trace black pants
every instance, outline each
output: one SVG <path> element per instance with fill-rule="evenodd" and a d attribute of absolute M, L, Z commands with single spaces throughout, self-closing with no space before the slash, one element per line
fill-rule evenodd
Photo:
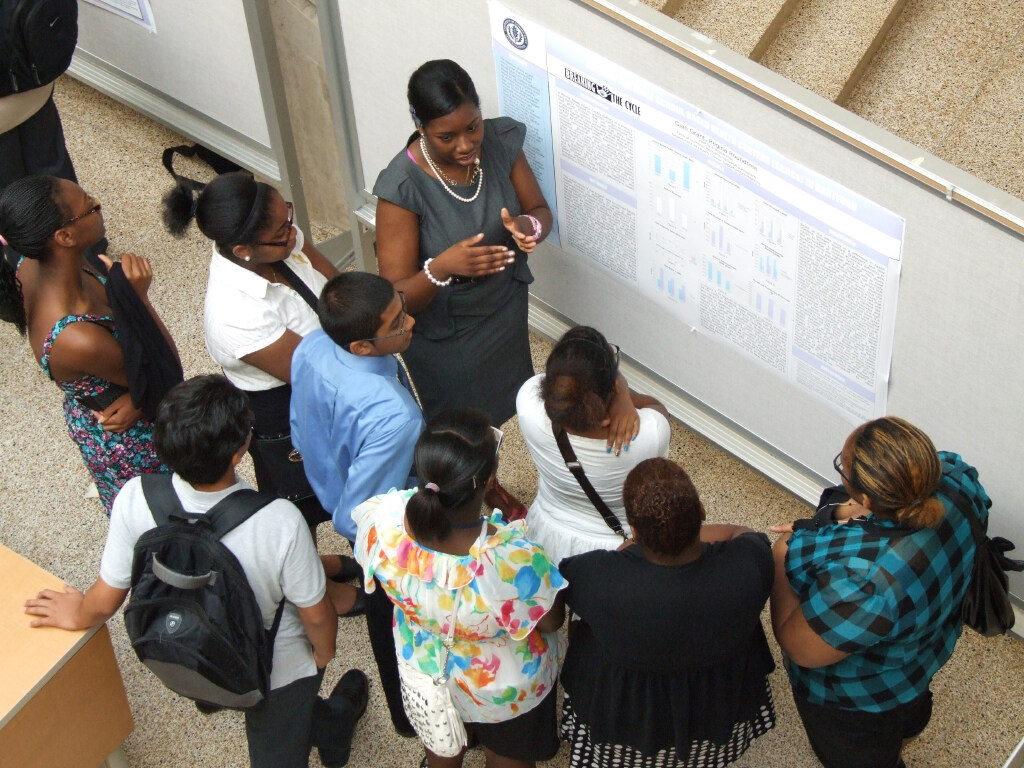
<path fill-rule="evenodd" d="M 46 174 L 73 181 L 78 181 L 72 161 L 67 149 L 61 120 L 52 96 L 35 114 L 19 125 L 0 135 L 0 191 L 16 180 L 29 175 Z M 108 244 L 105 237 L 86 252 L 86 259 L 93 268 L 102 274 L 106 275 L 106 267 L 98 260 L 97 255 L 106 252 Z M 11 248 L 8 257 L 12 264 L 17 264 L 17 257 Z"/>
<path fill-rule="evenodd" d="M 245 724 L 251 768 L 307 768 L 312 746 L 333 751 L 344 750 L 350 743 L 357 721 L 349 701 L 339 696 L 325 701 L 317 696 L 324 673 L 321 669 L 316 675 L 297 680 L 281 688 L 272 690 L 267 700 L 260 706 L 245 712 Z"/>
<path fill-rule="evenodd" d="M 881 713 L 846 710 L 809 703 L 794 691 L 796 706 L 811 745 L 816 755 L 825 768 L 897 768 L 903 765 L 900 755 L 903 740 L 914 737 L 923 731 L 930 719 L 932 710 L 932 693 L 928 690 L 912 701 Z"/>
<path fill-rule="evenodd" d="M 0 135 L 0 190 L 19 178 L 34 174 L 47 174 L 77 182 L 73 164 L 66 148 L 62 124 L 52 94 L 42 108 L 21 124 Z"/>
<path fill-rule="evenodd" d="M 400 727 L 411 728 L 406 717 L 402 700 L 393 630 L 393 617 L 394 607 L 378 580 L 375 590 L 367 595 L 366 618 L 368 636 L 393 724 Z"/>

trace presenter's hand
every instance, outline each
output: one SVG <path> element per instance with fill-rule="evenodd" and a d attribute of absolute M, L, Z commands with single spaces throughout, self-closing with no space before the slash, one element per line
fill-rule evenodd
<path fill-rule="evenodd" d="M 628 386 L 624 377 L 619 373 L 615 386 L 615 390 L 608 411 L 608 417 L 602 422 L 602 426 L 607 426 L 609 430 L 607 441 L 608 450 L 618 456 L 621 450 L 629 451 L 629 443 L 637 436 L 640 426 L 640 419 L 639 414 L 631 399 Z"/>
<path fill-rule="evenodd" d="M 107 431 L 118 433 L 122 433 L 137 423 L 142 415 L 142 411 L 134 406 L 129 393 L 125 393 L 102 411 L 93 411 L 99 424 Z"/>
<path fill-rule="evenodd" d="M 523 215 L 512 217 L 506 207 L 501 209 L 501 213 L 503 225 L 514 237 L 517 247 L 525 253 L 531 253 L 536 247 L 538 240 L 534 233 L 534 228 L 530 219 Z"/>
<path fill-rule="evenodd" d="M 23 611 L 27 614 L 40 617 L 30 622 L 30 627 L 55 627 L 68 630 L 76 630 L 81 628 L 75 620 L 79 609 L 84 599 L 83 593 L 71 586 L 65 584 L 63 592 L 47 589 L 38 593 L 36 597 L 25 601 Z"/>
<path fill-rule="evenodd" d="M 454 275 L 469 277 L 481 277 L 498 273 L 514 262 L 514 252 L 503 245 L 478 245 L 485 235 L 481 233 L 460 241 L 447 249 L 434 259 L 430 266 L 431 272 L 437 280 L 443 281 Z"/>

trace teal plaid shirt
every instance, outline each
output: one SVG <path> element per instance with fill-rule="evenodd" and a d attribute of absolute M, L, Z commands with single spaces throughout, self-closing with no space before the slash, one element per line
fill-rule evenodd
<path fill-rule="evenodd" d="M 912 531 L 898 523 L 870 517 L 843 525 L 835 524 L 816 530 L 797 530 L 790 539 L 785 571 L 810 626 L 828 645 L 852 655 L 835 664 L 813 670 L 786 661 L 794 692 L 812 703 L 871 712 L 883 712 L 914 699 L 926 690 L 933 676 L 949 658 L 962 629 L 961 604 L 971 577 L 975 548 L 969 522 L 950 497 L 959 492 L 970 502 L 985 529 L 991 502 L 977 478 L 977 470 L 952 453 L 940 452 L 943 474 L 937 495 L 947 510 L 937 528 Z"/>

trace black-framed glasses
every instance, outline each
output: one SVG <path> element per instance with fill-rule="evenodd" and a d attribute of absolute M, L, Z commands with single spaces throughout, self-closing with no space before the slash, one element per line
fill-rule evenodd
<path fill-rule="evenodd" d="M 258 241 L 251 244 L 254 246 L 284 247 L 289 245 L 289 238 L 284 240 L 272 241 Z M 294 223 L 294 207 L 292 202 L 286 202 L 286 206 L 288 211 L 288 216 L 286 222 L 288 226 L 289 235 Z"/>
<path fill-rule="evenodd" d="M 835 457 L 833 461 L 833 466 L 835 470 L 840 476 L 844 480 L 854 486 L 853 480 L 843 471 L 842 462 L 841 450 Z"/>
<path fill-rule="evenodd" d="M 102 207 L 101 203 L 97 202 L 97 203 L 84 212 L 69 219 L 60 225 L 59 229 L 67 227 L 80 220 L 101 211 Z"/>
<path fill-rule="evenodd" d="M 401 305 L 401 309 L 398 318 L 400 327 L 397 332 L 370 338 L 359 340 L 357 341 L 373 342 L 403 336 L 406 332 L 406 326 L 407 312 L 405 295 L 404 291 L 396 291 L 400 299 Z"/>

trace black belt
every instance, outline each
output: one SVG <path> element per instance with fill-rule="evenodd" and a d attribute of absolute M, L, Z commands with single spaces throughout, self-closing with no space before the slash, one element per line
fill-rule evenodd
<path fill-rule="evenodd" d="M 456 275 L 452 275 L 450 278 L 452 284 L 473 284 L 482 282 L 491 276 L 487 275 L 477 277 L 473 277 Z"/>

